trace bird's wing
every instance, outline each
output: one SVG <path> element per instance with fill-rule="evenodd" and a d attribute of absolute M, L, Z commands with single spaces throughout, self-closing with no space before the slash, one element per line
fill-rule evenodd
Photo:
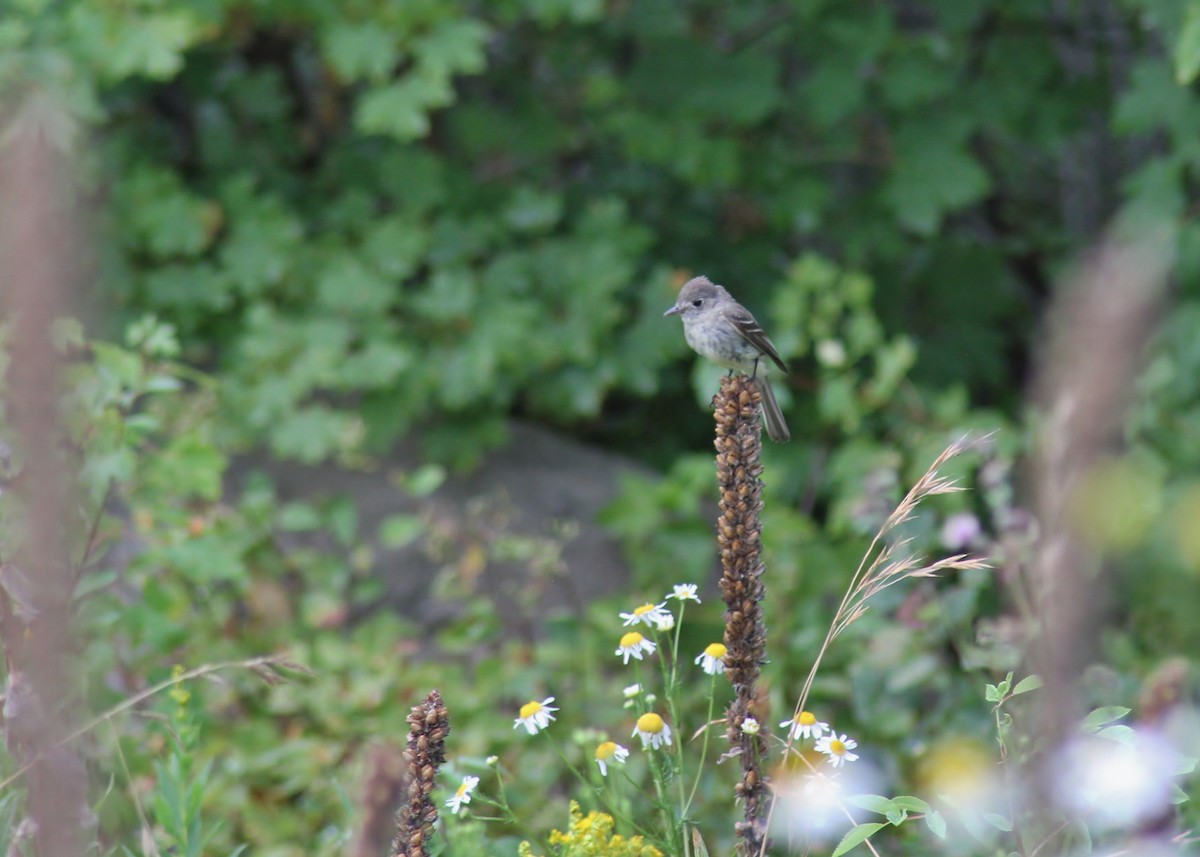
<path fill-rule="evenodd" d="M 770 340 L 750 312 L 741 307 L 729 311 L 728 317 L 738 332 L 748 341 L 773 360 L 785 374 L 789 370 Z"/>

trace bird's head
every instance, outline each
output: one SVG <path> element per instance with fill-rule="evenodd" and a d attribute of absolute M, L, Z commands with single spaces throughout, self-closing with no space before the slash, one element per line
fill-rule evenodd
<path fill-rule="evenodd" d="M 720 286 L 713 283 L 705 276 L 698 276 L 688 281 L 681 290 L 674 305 L 665 312 L 663 316 L 679 315 L 684 318 L 699 312 L 707 305 L 721 297 L 726 291 Z"/>

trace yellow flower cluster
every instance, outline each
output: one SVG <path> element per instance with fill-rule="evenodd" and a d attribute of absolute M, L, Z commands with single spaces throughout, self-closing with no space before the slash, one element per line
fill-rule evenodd
<path fill-rule="evenodd" d="M 555 857 L 663 857 L 662 852 L 650 845 L 646 844 L 641 836 L 634 836 L 627 839 L 621 836 L 612 834 L 614 819 L 608 813 L 590 812 L 585 818 L 577 802 L 572 801 L 570 806 L 571 822 L 570 830 L 566 833 L 556 830 L 552 831 L 549 838 Z M 529 842 L 522 842 L 519 848 L 519 857 L 536 857 Z"/>

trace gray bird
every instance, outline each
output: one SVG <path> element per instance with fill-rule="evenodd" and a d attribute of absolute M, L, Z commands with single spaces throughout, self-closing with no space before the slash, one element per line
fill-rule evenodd
<path fill-rule="evenodd" d="M 751 313 L 741 305 L 722 287 L 701 276 L 689 280 L 681 290 L 674 306 L 665 312 L 664 316 L 679 315 L 683 322 L 686 342 L 698 353 L 720 366 L 746 374 L 758 381 L 762 397 L 762 412 L 768 436 L 775 442 L 790 440 L 790 434 L 767 377 L 767 357 L 786 374 L 787 368 L 774 346 Z"/>

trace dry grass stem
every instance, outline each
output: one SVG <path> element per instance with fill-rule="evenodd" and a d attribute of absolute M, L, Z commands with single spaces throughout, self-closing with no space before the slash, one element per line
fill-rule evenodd
<path fill-rule="evenodd" d="M 906 550 L 912 540 L 902 539 L 880 546 L 892 532 L 912 519 L 919 505 L 929 497 L 965 490 L 952 479 L 940 475 L 941 468 L 949 461 L 990 437 L 989 435 L 977 440 L 964 435 L 944 449 L 887 518 L 876 533 L 850 581 L 803 686 L 794 713 L 799 714 L 804 708 L 824 656 L 832 642 L 851 625 L 866 613 L 871 598 L 894 584 L 906 579 L 935 576 L 946 571 L 962 571 L 991 567 L 986 560 L 959 554 L 927 564 Z"/>
<path fill-rule="evenodd" d="M 891 586 L 906 579 L 935 577 L 942 572 L 989 568 L 987 560 L 960 554 L 926 563 L 907 550 L 911 539 L 899 539 L 880 546 L 894 530 L 912 519 L 919 505 L 928 497 L 965 490 L 952 479 L 940 475 L 939 471 L 950 460 L 988 439 L 988 435 L 977 440 L 964 435 L 944 449 L 887 518 L 876 533 L 853 575 L 807 676 L 794 710 L 794 717 L 805 709 L 812 686 L 825 654 L 834 640 L 867 612 L 870 599 Z M 784 746 L 785 755 L 793 754 L 794 738 L 790 734 Z M 796 753 L 796 757 L 812 768 L 811 764 L 802 754 Z M 774 810 L 773 803 L 766 819 L 768 826 Z M 765 845 L 758 850 L 760 857 L 766 853 Z M 865 843 L 873 853 L 877 853 L 869 841 Z"/>
<path fill-rule="evenodd" d="M 303 674 L 310 674 L 308 669 L 291 661 L 284 655 L 271 655 L 242 660 L 207 664 L 173 676 L 135 694 L 64 735 L 56 743 L 56 747 L 64 746 L 92 731 L 97 727 L 150 698 L 170 688 L 196 678 L 204 677 L 209 678 L 220 672 L 233 669 L 244 669 L 249 670 L 270 683 L 277 683 L 284 679 L 283 672 L 297 672 Z M 25 775 L 36 764 L 35 760 L 26 764 L 0 782 L 0 792 Z"/>

